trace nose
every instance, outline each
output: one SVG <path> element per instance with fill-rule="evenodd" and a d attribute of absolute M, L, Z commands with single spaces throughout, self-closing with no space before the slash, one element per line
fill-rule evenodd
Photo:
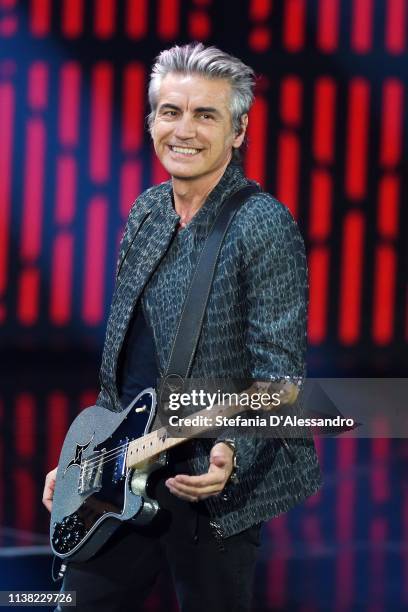
<path fill-rule="evenodd" d="M 186 113 L 181 115 L 177 122 L 176 122 L 174 134 L 178 139 L 185 140 L 190 139 L 194 137 L 196 132 L 195 129 L 194 122 L 190 116 Z"/>

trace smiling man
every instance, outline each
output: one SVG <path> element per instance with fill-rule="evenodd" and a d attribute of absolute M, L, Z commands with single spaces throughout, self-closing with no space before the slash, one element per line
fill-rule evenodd
<path fill-rule="evenodd" d="M 150 113 L 148 123 L 156 154 L 172 179 L 139 195 L 130 212 L 120 249 L 116 286 L 109 318 L 101 366 L 101 390 L 96 403 L 119 412 L 144 388 L 155 385 L 166 370 L 183 305 L 199 255 L 219 210 L 231 194 L 251 183 L 244 174 L 239 160 L 253 100 L 254 71 L 236 58 L 214 47 L 192 44 L 163 51 L 155 61 L 149 85 Z M 274 440 L 225 436 L 216 440 L 192 440 L 170 451 L 168 470 L 159 480 L 155 492 L 163 512 L 147 529 L 123 525 L 99 553 L 85 563 L 69 563 L 62 588 L 77 591 L 77 611 L 142 611 L 144 602 L 165 560 L 170 567 L 181 612 L 242 612 L 251 610 L 252 583 L 262 523 L 300 503 L 320 487 L 320 472 L 312 439 Z M 289 381 L 290 394 L 305 371 L 307 282 L 304 246 L 296 225 L 286 208 L 269 194 L 260 191 L 246 200 L 233 219 L 221 249 L 190 377 L 200 379 L 251 379 L 255 381 Z M 47 475 L 43 503 L 51 508 L 56 470 Z"/>
<path fill-rule="evenodd" d="M 220 78 L 211 80 L 197 73 L 187 74 L 169 72 L 161 81 L 156 92 L 157 82 L 153 80 L 150 89 L 150 98 L 157 110 L 150 116 L 152 136 L 156 153 L 163 165 L 172 177 L 175 210 L 180 216 L 181 228 L 185 226 L 202 206 L 208 194 L 219 181 L 231 160 L 233 149 L 239 149 L 244 139 L 248 118 L 247 114 L 243 113 L 240 118 L 240 124 L 237 130 L 233 126 L 230 107 L 232 88 L 228 79 Z"/>

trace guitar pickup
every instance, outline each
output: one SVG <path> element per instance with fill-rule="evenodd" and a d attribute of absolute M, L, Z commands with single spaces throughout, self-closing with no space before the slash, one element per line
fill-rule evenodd
<path fill-rule="evenodd" d="M 129 441 L 128 437 L 123 440 L 120 440 L 119 447 L 121 450 L 115 461 L 112 477 L 112 482 L 115 484 L 126 477 L 126 462 L 127 450 Z"/>
<path fill-rule="evenodd" d="M 94 452 L 84 460 L 81 463 L 78 488 L 78 492 L 80 495 L 94 493 L 100 491 L 102 487 L 102 480 L 104 456 L 106 449 L 102 449 L 102 450 Z"/>

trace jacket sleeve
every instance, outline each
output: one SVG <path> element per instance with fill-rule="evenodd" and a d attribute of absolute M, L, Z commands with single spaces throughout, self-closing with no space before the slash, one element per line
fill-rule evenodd
<path fill-rule="evenodd" d="M 250 358 L 250 372 L 253 381 L 278 381 L 285 380 L 300 385 L 305 372 L 306 326 L 308 290 L 307 279 L 307 268 L 304 244 L 296 223 L 287 208 L 268 194 L 262 194 L 245 206 L 245 217 L 242 221 L 242 267 L 243 291 L 246 313 L 246 343 Z M 234 441 L 237 449 L 238 479 L 248 469 L 266 444 L 273 443 L 273 440 L 237 436 L 236 428 L 223 433 L 216 441 L 228 438 Z"/>
<path fill-rule="evenodd" d="M 307 267 L 304 244 L 296 223 L 287 208 L 269 196 L 251 210 L 248 229 L 244 244 L 244 280 L 247 308 L 247 327 L 246 342 L 251 358 L 251 373 L 254 380 L 274 380 L 282 377 L 293 379 L 304 376 L 305 369 L 307 303 L 308 298 Z"/>

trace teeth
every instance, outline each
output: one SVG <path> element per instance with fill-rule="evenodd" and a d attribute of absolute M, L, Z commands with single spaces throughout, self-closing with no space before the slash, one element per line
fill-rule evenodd
<path fill-rule="evenodd" d="M 192 155 L 198 152 L 200 151 L 197 149 L 190 148 L 186 148 L 171 146 L 172 150 L 179 153 Z"/>

